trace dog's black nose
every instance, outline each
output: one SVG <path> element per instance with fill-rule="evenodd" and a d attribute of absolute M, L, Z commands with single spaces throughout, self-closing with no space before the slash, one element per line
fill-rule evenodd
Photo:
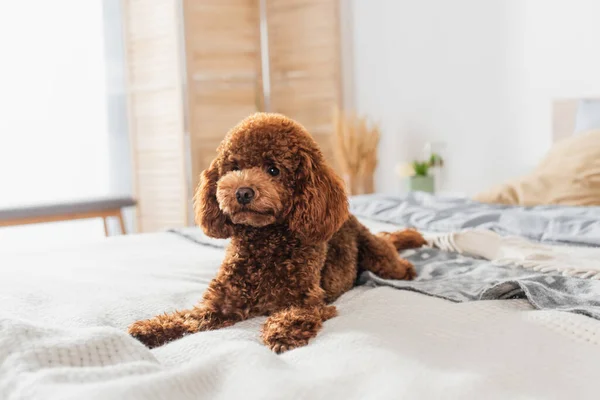
<path fill-rule="evenodd" d="M 248 187 L 242 187 L 237 189 L 236 194 L 236 198 L 239 204 L 245 205 L 251 202 L 255 194 L 252 188 Z"/>

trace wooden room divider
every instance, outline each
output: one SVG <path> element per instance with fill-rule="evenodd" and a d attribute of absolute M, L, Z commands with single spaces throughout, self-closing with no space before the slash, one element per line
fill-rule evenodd
<path fill-rule="evenodd" d="M 280 112 L 298 120 L 305 125 L 319 143 L 327 157 L 333 161 L 332 140 L 333 127 L 332 112 L 341 105 L 340 38 L 338 0 L 122 0 L 127 64 L 129 114 L 135 195 L 138 201 L 136 223 L 138 232 L 147 232 L 193 224 L 191 201 L 201 171 L 207 167 L 216 154 L 216 147 L 229 129 L 245 116 L 257 111 Z"/>

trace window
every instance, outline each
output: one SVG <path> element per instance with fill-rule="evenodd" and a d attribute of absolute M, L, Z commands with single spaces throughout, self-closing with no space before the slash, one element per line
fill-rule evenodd
<path fill-rule="evenodd" d="M 37 0 L 0 2 L 0 45 L 2 49 L 0 67 L 0 207 L 61 201 L 105 195 L 127 189 L 129 170 L 122 171 L 122 179 L 111 169 L 116 157 L 122 160 L 124 152 L 118 150 L 127 142 L 119 139 L 126 136 L 126 129 L 115 120 L 115 114 L 124 114 L 124 102 L 119 101 L 119 76 L 114 64 L 120 62 L 118 55 L 119 38 L 104 28 L 108 24 L 120 24 L 114 13 L 120 1 Z M 101 219 L 80 221 L 5 228 L 0 228 L 0 250 L 38 247 L 41 243 L 50 244 L 87 240 L 104 236 Z"/>

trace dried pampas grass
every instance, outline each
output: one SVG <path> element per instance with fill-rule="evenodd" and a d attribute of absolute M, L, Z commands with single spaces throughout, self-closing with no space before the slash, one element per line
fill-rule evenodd
<path fill-rule="evenodd" d="M 374 189 L 374 172 L 378 163 L 377 152 L 380 136 L 380 130 L 378 124 L 369 124 L 366 117 L 359 116 L 354 112 L 345 112 L 335 108 L 334 113 L 334 123 L 333 148 L 336 161 L 346 180 L 350 194 L 357 194 L 372 193 Z"/>

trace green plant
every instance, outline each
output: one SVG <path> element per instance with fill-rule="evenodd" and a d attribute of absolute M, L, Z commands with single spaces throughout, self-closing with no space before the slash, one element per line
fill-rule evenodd
<path fill-rule="evenodd" d="M 434 153 L 429 157 L 429 160 L 425 161 L 419 161 L 415 160 L 412 164 L 412 170 L 413 176 L 427 177 L 429 173 L 430 168 L 437 167 L 443 167 L 443 160 L 438 154 Z"/>
<path fill-rule="evenodd" d="M 430 168 L 430 164 L 431 163 L 427 162 L 414 161 L 412 165 L 413 167 L 415 177 L 416 176 L 421 176 L 425 177 L 428 176 L 429 168 Z"/>

